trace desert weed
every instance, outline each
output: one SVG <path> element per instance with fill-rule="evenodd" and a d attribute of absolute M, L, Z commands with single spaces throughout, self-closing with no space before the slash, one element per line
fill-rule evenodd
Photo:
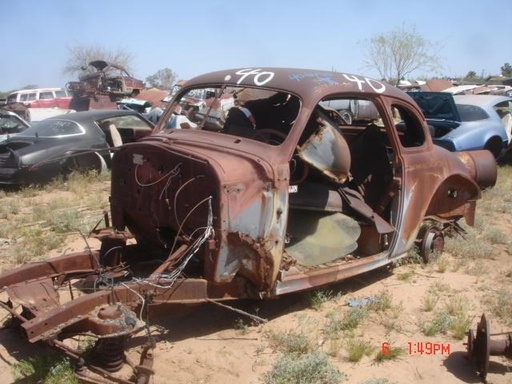
<path fill-rule="evenodd" d="M 469 315 L 465 313 L 461 313 L 453 317 L 450 324 L 450 329 L 452 337 L 457 338 L 455 339 L 461 340 L 466 337 L 466 333 L 469 328 L 471 324 L 471 319 Z"/>
<path fill-rule="evenodd" d="M 334 291 L 330 290 L 323 288 L 324 289 L 320 289 L 314 290 L 308 293 L 308 300 L 310 304 L 311 307 L 316 310 L 320 310 L 323 304 L 329 301 L 334 300 L 337 296 L 332 292 Z"/>
<path fill-rule="evenodd" d="M 398 273 L 397 275 L 397 279 L 400 281 L 410 281 L 414 275 L 414 272 L 412 271 L 406 271 L 408 272 Z"/>
<path fill-rule="evenodd" d="M 382 362 L 388 360 L 393 360 L 398 358 L 404 354 L 405 354 L 405 348 L 401 347 L 391 346 L 385 350 L 382 350 L 382 349 L 378 352 L 375 358 L 376 362 Z"/>
<path fill-rule="evenodd" d="M 448 257 L 446 255 L 442 255 L 436 259 L 435 264 L 437 272 L 441 273 L 445 273 L 450 265 L 450 261 Z"/>
<path fill-rule="evenodd" d="M 301 332 L 287 331 L 285 332 L 271 332 L 268 337 L 270 346 L 274 350 L 279 351 L 285 353 L 306 353 L 312 350 L 312 346 L 311 342 L 307 336 Z"/>
<path fill-rule="evenodd" d="M 352 362 L 356 362 L 360 361 L 362 357 L 371 355 L 376 348 L 368 341 L 361 339 L 350 339 L 346 342 L 345 349 L 348 355 L 348 360 Z"/>
<path fill-rule="evenodd" d="M 448 238 L 445 243 L 445 250 L 454 256 L 473 260 L 480 259 L 489 259 L 493 257 L 494 251 L 492 245 L 478 238 L 476 234 L 473 233 L 465 237 L 459 236 L 452 238 Z"/>
<path fill-rule="evenodd" d="M 285 353 L 280 355 L 274 363 L 270 371 L 265 374 L 264 379 L 265 384 L 300 384 L 304 383 L 311 384 L 338 384 L 344 382 L 344 377 L 332 364 L 327 355 L 319 351 L 314 351 L 303 354 L 295 354 Z"/>
<path fill-rule="evenodd" d="M 457 293 L 448 299 L 446 304 L 446 308 L 448 312 L 451 316 L 456 316 L 467 313 L 469 309 L 469 300 L 464 294 Z"/>
<path fill-rule="evenodd" d="M 509 325 L 512 324 L 512 292 L 507 289 L 501 289 L 489 296 L 487 302 L 493 315 L 499 318 L 500 320 Z"/>
<path fill-rule="evenodd" d="M 430 321 L 424 321 L 421 325 L 421 329 L 423 333 L 427 336 L 433 336 L 440 333 L 442 334 L 446 334 L 450 328 L 452 319 L 449 313 L 445 311 L 442 311 L 435 314 L 433 319 Z"/>
<path fill-rule="evenodd" d="M 383 312 L 391 308 L 392 306 L 392 296 L 390 292 L 386 290 L 374 297 L 374 300 L 369 301 L 367 305 L 368 310 L 370 311 Z"/>
<path fill-rule="evenodd" d="M 439 294 L 435 292 L 427 292 L 425 296 L 422 299 L 422 310 L 425 312 L 429 312 L 433 311 L 436 305 L 439 300 Z"/>
<path fill-rule="evenodd" d="M 351 330 L 356 328 L 368 317 L 368 312 L 366 308 L 362 307 L 356 307 L 354 308 L 350 308 L 349 311 L 345 312 L 341 320 L 341 326 L 342 330 Z"/>
<path fill-rule="evenodd" d="M 80 383 L 74 374 L 74 370 L 71 365 L 69 359 L 52 353 L 53 354 L 43 354 L 36 357 L 32 357 L 18 362 L 13 366 L 13 375 L 16 380 L 23 380 L 24 382 L 33 383 L 58 384 L 64 383 L 75 384 Z"/>

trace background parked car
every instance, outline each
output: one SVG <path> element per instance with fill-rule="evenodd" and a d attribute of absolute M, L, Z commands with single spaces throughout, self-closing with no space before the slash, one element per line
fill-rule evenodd
<path fill-rule="evenodd" d="M 0 144 L 0 184 L 25 184 L 45 182 L 59 175 L 65 175 L 73 171 L 81 171 L 94 170 L 100 172 L 110 166 L 111 153 L 108 148 L 119 146 L 127 142 L 132 142 L 150 134 L 154 125 L 136 112 L 119 110 L 108 111 L 86 111 L 57 116 L 38 122 L 17 135 L 6 140 Z"/>
<path fill-rule="evenodd" d="M 10 111 L 0 111 L 0 142 L 5 140 L 9 137 L 23 131 L 31 125 L 15 113 Z"/>
<path fill-rule="evenodd" d="M 137 96 L 145 87 L 144 82 L 131 76 L 123 67 L 101 60 L 96 60 L 90 62 L 79 77 L 79 81 L 72 81 L 67 83 L 66 87 L 73 95 L 70 108 L 79 111 L 85 111 L 91 109 L 115 108 L 117 101 L 123 98 Z"/>
<path fill-rule="evenodd" d="M 57 108 L 68 109 L 71 99 L 67 92 L 64 88 L 38 88 L 36 89 L 28 89 L 15 91 L 8 95 L 7 100 L 7 104 L 17 103 L 21 103 L 28 107 L 35 108 Z"/>
<path fill-rule="evenodd" d="M 74 110 L 69 109 L 71 98 L 65 89 L 61 88 L 36 88 L 32 89 L 26 89 L 13 92 L 8 95 L 5 104 L 1 105 L 0 110 L 14 112 L 28 122 L 32 123 L 54 116 L 66 113 L 74 112 Z"/>
<path fill-rule="evenodd" d="M 412 92 L 408 94 L 415 100 L 422 110 L 430 127 L 434 143 L 451 151 L 456 151 L 482 149 L 489 149 L 497 159 L 508 146 L 512 137 L 512 98 L 506 96 L 486 95 L 455 95 L 445 92 Z"/>

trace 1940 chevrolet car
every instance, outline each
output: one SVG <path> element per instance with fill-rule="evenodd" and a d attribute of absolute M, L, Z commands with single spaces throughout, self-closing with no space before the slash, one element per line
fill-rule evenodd
<path fill-rule="evenodd" d="M 123 341 L 142 329 L 155 307 L 162 304 L 192 304 L 248 298 L 263 299 L 322 286 L 390 264 L 406 256 L 415 246 L 426 261 L 443 251 L 444 237 L 461 232 L 460 219 L 472 226 L 482 189 L 495 185 L 497 174 L 494 156 L 487 150 L 453 153 L 433 145 L 424 116 L 410 96 L 385 83 L 361 76 L 304 69 L 247 68 L 215 72 L 191 79 L 176 93 L 151 135 L 119 147 L 112 158 L 111 215 L 105 217 L 105 227 L 91 233 L 102 241 L 99 249 L 65 255 L 19 267 L 0 276 L 5 301 L 0 305 L 11 314 L 29 342 L 43 340 L 77 358 L 81 353 L 66 341 L 76 334 L 87 334 L 99 339 L 94 352 L 100 356 L 99 363 L 83 362 L 77 373 L 83 377 L 99 372 L 102 378 L 113 378 L 123 365 Z M 372 105 L 378 113 L 373 120 L 347 119 L 329 105 L 349 105 L 356 102 Z M 135 370 L 141 383 L 153 373 L 147 348 Z M 207 94 L 201 106 L 187 109 L 181 99 L 194 92 Z M 67 286 L 66 295 L 58 292 Z"/>

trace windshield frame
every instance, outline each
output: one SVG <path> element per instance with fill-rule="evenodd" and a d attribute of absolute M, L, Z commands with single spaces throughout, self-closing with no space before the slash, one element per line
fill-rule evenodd
<path fill-rule="evenodd" d="M 299 96 L 293 94 L 288 91 L 272 88 L 232 84 L 214 84 L 208 83 L 187 87 L 183 87 L 174 95 L 158 122 L 153 134 L 165 133 L 171 130 L 183 128 L 189 131 L 206 131 L 225 134 L 243 139 L 249 139 L 264 142 L 262 138 L 255 138 L 249 133 L 230 133 L 226 127 L 235 110 L 241 111 L 253 125 L 254 133 L 258 131 L 276 131 L 283 130 L 284 136 L 277 141 L 275 137 L 267 143 L 274 146 L 282 144 L 293 129 L 296 120 L 300 114 L 303 104 Z M 189 119 L 188 124 L 179 126 L 177 120 L 182 121 L 186 118 Z M 190 98 L 189 95 L 204 95 L 200 98 Z M 286 118 L 277 118 L 277 116 L 286 116 Z"/>

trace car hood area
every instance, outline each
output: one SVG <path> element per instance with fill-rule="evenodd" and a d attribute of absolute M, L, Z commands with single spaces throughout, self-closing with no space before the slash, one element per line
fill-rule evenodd
<path fill-rule="evenodd" d="M 457 122 L 462 122 L 452 94 L 445 92 L 410 92 L 409 94 L 416 102 L 422 111 L 426 119 L 445 120 Z"/>
<path fill-rule="evenodd" d="M 69 150 L 79 150 L 74 143 L 77 139 L 72 137 L 66 138 L 40 138 L 20 137 L 18 136 L 7 140 L 0 144 L 0 167 L 14 167 L 19 168 L 30 165 L 34 165 L 41 162 L 50 162 L 57 161 L 66 155 Z"/>

